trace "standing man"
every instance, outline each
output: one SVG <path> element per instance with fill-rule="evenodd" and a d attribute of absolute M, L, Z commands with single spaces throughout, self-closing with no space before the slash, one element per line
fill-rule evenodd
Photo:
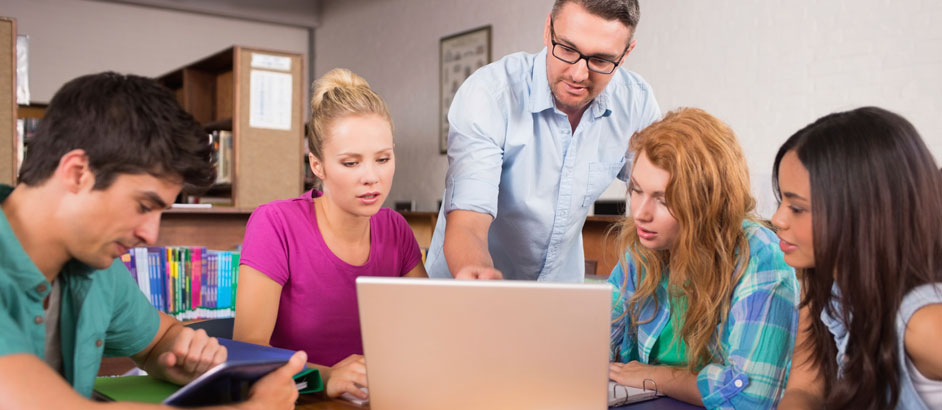
<path fill-rule="evenodd" d="M 193 118 L 179 107 L 170 91 L 152 80 L 136 76 L 105 73 L 73 79 L 55 94 L 31 143 L 16 188 L 0 184 L 0 360 L 0 407 L 22 409 L 86 409 L 106 406 L 89 400 L 102 356 L 129 356 L 153 377 L 183 385 L 226 359 L 226 349 L 202 330 L 193 331 L 168 315 L 156 311 L 139 289 L 118 257 L 134 246 L 156 242 L 161 214 L 174 200 L 185 184 L 205 188 L 215 179 L 207 136 Z M 298 393 L 291 376 L 302 369 L 307 357 L 300 351 L 284 366 L 254 384 L 248 400 L 237 407 L 251 409 L 292 408 Z M 124 403 L 121 408 L 158 408 L 153 405 Z"/>
<path fill-rule="evenodd" d="M 543 51 L 535 55 L 516 52 L 478 70 L 458 90 L 449 113 L 449 167 L 442 207 L 429 251 L 426 268 L 430 277 L 495 278 L 580 282 L 584 277 L 582 228 L 591 205 L 616 177 L 627 181 L 632 159 L 625 157 L 631 135 L 661 117 L 651 87 L 638 75 L 620 67 L 636 45 L 632 38 L 640 16 L 637 0 L 557 0 L 545 22 Z"/>

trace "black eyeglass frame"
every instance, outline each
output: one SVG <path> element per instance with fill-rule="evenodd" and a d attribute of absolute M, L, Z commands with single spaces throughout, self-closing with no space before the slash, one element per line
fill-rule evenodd
<path fill-rule="evenodd" d="M 614 61 L 595 56 L 588 56 L 583 54 L 574 48 L 558 42 L 555 39 L 554 21 L 550 19 L 551 40 L 552 48 L 551 53 L 554 57 L 561 61 L 571 64 L 576 64 L 581 60 L 585 60 L 587 69 L 590 71 L 601 74 L 612 74 L 617 68 L 619 63 L 626 54 L 632 44 L 630 40 L 628 44 L 621 55 Z M 579 55 L 577 59 L 570 61 L 558 56 L 555 51 L 558 45 Z M 601 61 L 612 64 L 612 69 L 607 72 L 593 69 L 589 63 L 590 59 Z"/>

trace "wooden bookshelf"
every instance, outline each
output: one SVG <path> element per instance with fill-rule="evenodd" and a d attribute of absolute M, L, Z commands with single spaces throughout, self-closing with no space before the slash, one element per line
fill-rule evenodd
<path fill-rule="evenodd" d="M 250 210 L 266 202 L 298 196 L 302 191 L 303 161 L 303 62 L 300 55 L 275 51 L 234 46 L 159 77 L 158 80 L 173 91 L 182 107 L 193 115 L 208 131 L 219 130 L 231 132 L 233 141 L 232 180 L 230 186 L 216 188 L 232 199 L 232 205 L 237 208 Z"/>
<path fill-rule="evenodd" d="M 215 250 L 231 250 L 241 245 L 245 232 L 245 227 L 252 210 L 243 208 L 215 207 L 206 209 L 172 209 L 163 213 L 161 220 L 157 246 L 197 246 Z"/>
<path fill-rule="evenodd" d="M 619 216 L 588 216 L 582 231 L 585 259 L 596 261 L 596 272 L 586 272 L 587 278 L 594 274 L 596 279 L 607 279 L 613 269 L 618 262 L 619 252 L 616 245 L 618 232 L 613 228 L 625 217 Z"/>
<path fill-rule="evenodd" d="M 413 232 L 420 247 L 428 249 L 433 235 L 438 216 L 438 212 L 398 212 L 405 218 Z"/>
<path fill-rule="evenodd" d="M 15 19 L 0 16 L 0 183 L 11 185 L 15 183 L 16 159 L 17 124 L 16 85 L 16 40 L 17 32 Z"/>

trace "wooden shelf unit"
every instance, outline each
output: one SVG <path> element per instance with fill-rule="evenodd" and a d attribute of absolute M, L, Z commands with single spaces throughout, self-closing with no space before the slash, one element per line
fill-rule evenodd
<path fill-rule="evenodd" d="M 17 87 L 16 65 L 17 61 L 17 27 L 15 19 L 8 17 L 0 17 L 0 184 L 15 185 L 21 164 L 18 156 L 24 143 L 21 139 L 18 119 L 41 119 L 44 115 L 47 104 L 32 102 L 28 105 L 18 105 L 16 93 Z M 21 137 L 26 138 L 26 134 Z"/>
<path fill-rule="evenodd" d="M 175 92 L 179 104 L 209 131 L 218 130 L 231 131 L 233 142 L 231 197 L 233 205 L 240 209 L 251 209 L 270 201 L 294 197 L 302 193 L 304 169 L 300 167 L 303 157 L 304 103 L 303 62 L 300 55 L 275 51 L 234 46 L 159 77 L 159 81 Z M 291 102 L 274 108 L 290 110 L 290 129 L 264 128 L 252 125 L 251 116 L 259 114 L 259 104 L 266 100 L 261 97 L 266 92 L 286 92 Z M 263 74 L 277 77 L 290 76 L 290 88 L 277 88 L 278 82 L 253 84 L 253 76 Z M 279 60 L 283 65 L 265 65 L 257 61 Z M 253 114 L 253 102 L 256 110 Z"/>
<path fill-rule="evenodd" d="M 16 177 L 15 172 L 17 168 L 16 148 L 17 138 L 16 69 L 16 43 L 17 31 L 15 19 L 0 16 L 0 183 L 13 185 Z"/>
<path fill-rule="evenodd" d="M 626 217 L 620 216 L 588 216 L 582 231 L 585 259 L 597 261 L 596 272 L 586 272 L 587 277 L 594 275 L 599 279 L 607 279 L 613 269 L 618 262 L 621 251 L 617 249 L 617 224 Z"/>
<path fill-rule="evenodd" d="M 245 228 L 252 209 L 217 207 L 205 209 L 172 209 L 163 213 L 161 220 L 157 246 L 197 246 L 215 250 L 231 250 L 241 245 L 245 232 Z"/>
<path fill-rule="evenodd" d="M 428 249 L 433 235 L 438 216 L 438 212 L 399 212 L 406 220 L 412 229 L 420 248 Z"/>

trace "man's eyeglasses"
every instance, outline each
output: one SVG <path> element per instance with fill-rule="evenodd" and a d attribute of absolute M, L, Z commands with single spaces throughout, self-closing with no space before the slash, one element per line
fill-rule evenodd
<path fill-rule="evenodd" d="M 630 46 L 630 42 L 621 55 L 614 61 L 599 57 L 593 56 L 587 56 L 575 49 L 559 43 L 555 39 L 555 31 L 553 26 L 553 22 L 551 19 L 551 31 L 552 55 L 562 61 L 570 64 L 574 64 L 584 59 L 586 63 L 588 70 L 602 74 L 611 74 L 618 65 L 618 61 L 622 59 Z"/>

